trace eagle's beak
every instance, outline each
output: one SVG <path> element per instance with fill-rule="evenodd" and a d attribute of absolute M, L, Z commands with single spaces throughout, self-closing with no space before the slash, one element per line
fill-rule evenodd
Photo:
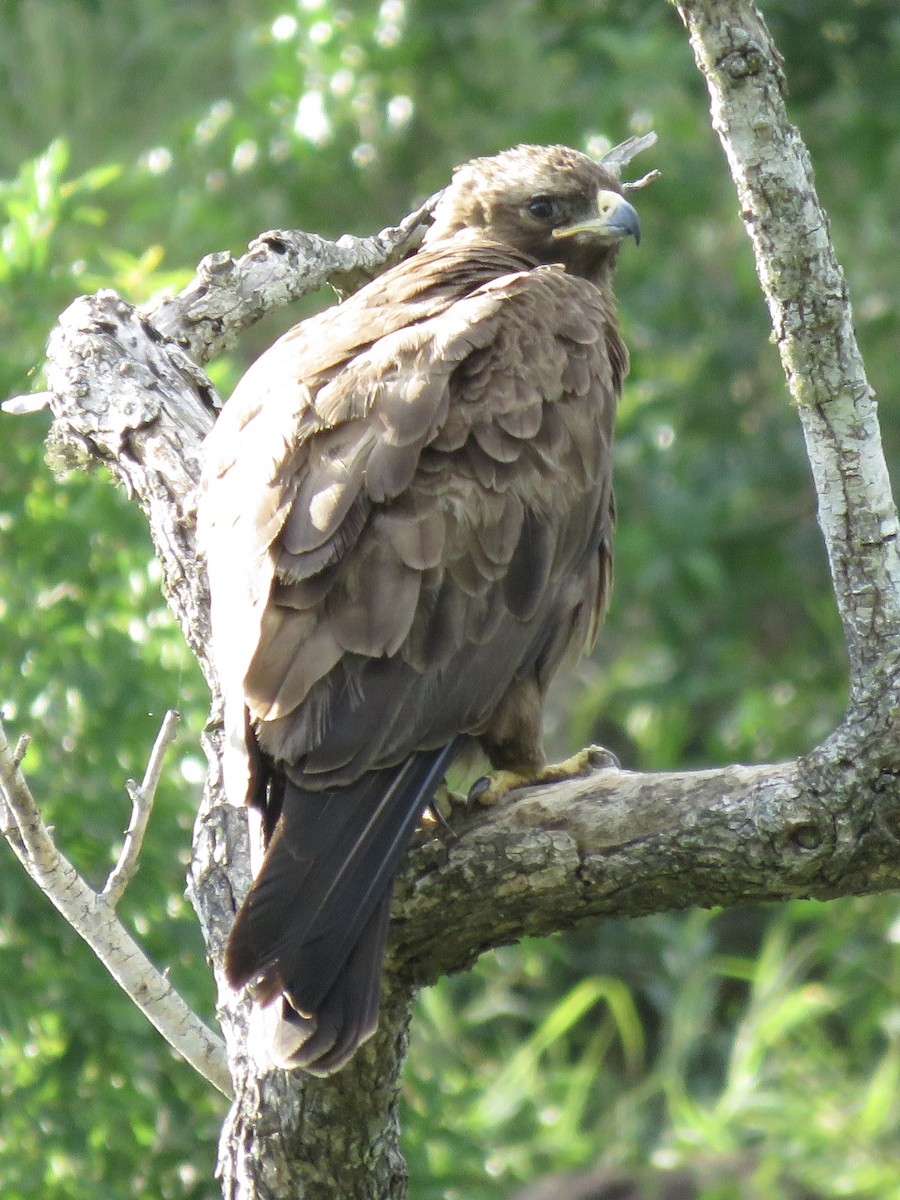
<path fill-rule="evenodd" d="M 640 225 L 638 215 L 633 206 L 618 193 L 602 189 L 597 195 L 597 216 L 576 224 L 555 229 L 551 232 L 555 238 L 565 238 L 582 234 L 593 235 L 604 240 L 617 241 L 629 236 L 633 236 L 637 245 L 640 240 Z"/>

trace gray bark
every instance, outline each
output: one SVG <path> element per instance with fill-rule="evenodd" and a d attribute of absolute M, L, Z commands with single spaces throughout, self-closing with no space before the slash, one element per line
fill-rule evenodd
<path fill-rule="evenodd" d="M 798 406 L 819 501 L 819 521 L 827 548 L 850 659 L 854 702 L 862 703 L 866 693 L 878 694 L 896 680 L 900 650 L 900 557 L 897 516 L 880 441 L 875 397 L 868 383 L 854 332 L 846 282 L 830 241 L 828 219 L 818 200 L 808 151 L 786 113 L 781 58 L 757 8 L 746 0 L 693 0 L 675 5 L 689 32 L 697 64 L 707 80 L 713 125 L 720 138 L 733 177 L 790 392 Z"/>
<path fill-rule="evenodd" d="M 804 426 L 852 667 L 852 700 L 845 721 L 823 745 L 795 762 L 659 775 L 604 771 L 586 780 L 530 791 L 507 806 L 473 816 L 455 841 L 430 840 L 413 851 L 399 881 L 380 1031 L 342 1074 L 326 1082 L 259 1069 L 248 1033 L 247 1003 L 220 987 L 220 1010 L 237 1096 L 221 1143 L 220 1172 L 226 1198 L 340 1197 L 344 1200 L 406 1196 L 405 1168 L 397 1146 L 397 1080 L 405 1049 L 409 1004 L 417 986 L 468 964 L 486 948 L 613 915 L 635 915 L 675 908 L 807 895 L 823 898 L 900 886 L 898 639 L 900 596 L 896 517 L 880 447 L 875 409 L 854 340 L 843 278 L 833 256 L 803 144 L 785 116 L 779 58 L 753 5 L 735 0 L 679 4 L 713 99 L 714 119 L 737 183 L 788 377 Z M 266 235 L 239 263 L 218 255 L 206 260 L 194 285 L 155 313 L 143 317 L 109 292 L 78 301 L 64 314 L 51 341 L 49 378 L 58 451 L 105 462 L 146 511 L 163 569 L 166 594 L 215 691 L 213 713 L 206 737 L 211 780 L 198 818 L 190 886 L 215 968 L 248 873 L 244 818 L 223 802 L 219 770 L 216 686 L 207 658 L 207 598 L 193 547 L 200 440 L 213 421 L 213 392 L 198 365 L 268 307 L 311 289 L 336 273 L 347 287 L 413 242 L 421 222 L 416 213 L 399 232 L 332 244 L 297 234 Z"/>

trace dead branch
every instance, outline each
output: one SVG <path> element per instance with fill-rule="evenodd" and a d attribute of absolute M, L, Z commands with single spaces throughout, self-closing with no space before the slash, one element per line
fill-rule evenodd
<path fill-rule="evenodd" d="M 226 1096 L 232 1092 L 221 1039 L 201 1022 L 161 972 L 156 969 L 117 919 L 111 897 L 94 892 L 59 851 L 42 817 L 0 724 L 0 830 L 32 879 L 93 951 L 112 976 L 172 1047 Z"/>

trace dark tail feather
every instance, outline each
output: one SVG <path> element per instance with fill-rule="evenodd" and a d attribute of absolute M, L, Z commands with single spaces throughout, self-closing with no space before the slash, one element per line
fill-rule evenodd
<path fill-rule="evenodd" d="M 383 960 L 388 931 L 392 890 L 391 885 L 365 926 L 350 956 L 314 1018 L 303 1017 L 293 1006 L 288 992 L 281 999 L 281 1011 L 272 1042 L 272 1057 L 277 1064 L 286 1068 L 300 1067 L 316 1075 L 329 1075 L 342 1067 L 360 1045 L 376 1031 L 378 1020 Z"/>
<path fill-rule="evenodd" d="M 458 739 L 439 750 L 417 752 L 398 767 L 370 772 L 350 786 L 333 793 L 312 792 L 285 779 L 281 815 L 260 872 L 235 921 L 226 950 L 225 971 L 233 988 L 252 981 L 257 997 L 265 1004 L 283 993 L 282 1012 L 273 1049 L 277 1062 L 325 1075 L 338 1069 L 375 1029 L 393 878 L 417 822 L 461 744 Z"/>

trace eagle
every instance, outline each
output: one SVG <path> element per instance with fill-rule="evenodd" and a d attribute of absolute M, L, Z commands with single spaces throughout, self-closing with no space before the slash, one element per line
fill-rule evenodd
<path fill-rule="evenodd" d="M 212 656 L 224 698 L 226 795 L 258 815 L 265 852 L 226 944 L 225 973 L 232 988 L 249 986 L 258 1005 L 276 1005 L 270 1051 L 274 1063 L 324 1076 L 339 1070 L 375 1030 L 394 876 L 408 842 L 452 762 L 468 744 L 480 747 L 494 771 L 472 787 L 481 802 L 496 801 L 513 788 L 586 772 L 586 753 L 549 767 L 542 746 L 541 717 L 548 684 L 567 654 L 592 645 L 608 605 L 615 512 L 612 485 L 614 417 L 629 359 L 618 326 L 610 280 L 623 238 L 640 238 L 638 217 L 611 170 L 567 146 L 521 146 L 459 166 L 442 195 L 420 249 L 336 306 L 295 326 L 249 367 L 222 411 L 206 442 L 198 528 L 210 585 Z"/>

